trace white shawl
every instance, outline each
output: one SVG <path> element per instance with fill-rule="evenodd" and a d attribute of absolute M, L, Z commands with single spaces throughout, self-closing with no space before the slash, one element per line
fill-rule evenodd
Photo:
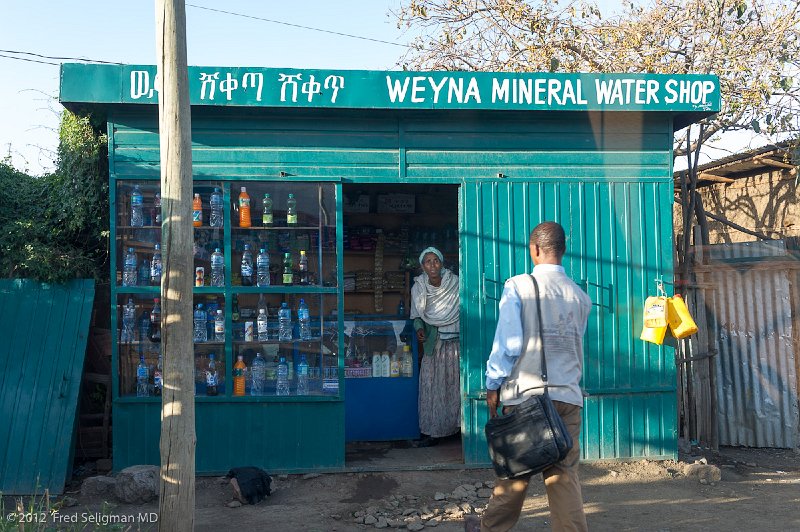
<path fill-rule="evenodd" d="M 411 319 L 419 317 L 425 322 L 439 328 L 442 333 L 459 331 L 459 312 L 460 308 L 458 276 L 454 274 L 448 269 L 441 269 L 442 280 L 440 286 L 436 287 L 430 284 L 427 274 L 423 272 L 420 276 L 415 277 L 411 292 L 411 306 L 410 315 Z"/>

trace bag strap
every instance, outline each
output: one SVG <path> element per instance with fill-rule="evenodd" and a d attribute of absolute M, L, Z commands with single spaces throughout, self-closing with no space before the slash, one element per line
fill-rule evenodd
<path fill-rule="evenodd" d="M 544 339 L 543 334 L 543 329 L 541 307 L 541 301 L 539 285 L 535 277 L 531 273 L 530 276 L 533 282 L 536 301 L 537 316 L 538 322 L 538 329 L 541 347 L 541 377 L 544 384 L 545 393 L 547 393 L 547 371 Z"/>

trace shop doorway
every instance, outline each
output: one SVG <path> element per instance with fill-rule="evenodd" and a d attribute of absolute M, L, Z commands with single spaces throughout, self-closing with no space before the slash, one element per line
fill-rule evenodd
<path fill-rule="evenodd" d="M 423 184 L 342 184 L 343 250 L 345 381 L 346 466 L 358 470 L 392 470 L 453 467 L 464 464 L 461 433 L 437 439 L 434 446 L 421 439 L 418 411 L 421 359 L 424 345 L 417 340 L 409 315 L 411 307 L 411 288 L 415 277 L 421 274 L 418 257 L 421 251 L 431 245 L 443 253 L 443 267 L 459 274 L 459 185 Z"/>

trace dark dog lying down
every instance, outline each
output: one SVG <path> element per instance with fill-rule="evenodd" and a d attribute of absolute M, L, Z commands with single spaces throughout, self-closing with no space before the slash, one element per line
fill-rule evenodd
<path fill-rule="evenodd" d="M 257 467 L 250 466 L 242 467 L 232 468 L 226 476 L 230 481 L 235 497 L 244 504 L 256 504 L 271 494 L 271 484 L 272 478 L 263 470 Z"/>

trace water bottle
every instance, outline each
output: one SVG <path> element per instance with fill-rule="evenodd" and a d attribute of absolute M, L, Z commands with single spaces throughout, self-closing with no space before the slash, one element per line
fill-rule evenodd
<path fill-rule="evenodd" d="M 144 359 L 144 355 L 140 355 L 140 361 L 137 367 L 137 384 L 136 393 L 137 397 L 145 397 L 149 396 L 148 382 L 149 380 L 149 370 Z"/>
<path fill-rule="evenodd" d="M 129 247 L 124 258 L 123 267 L 122 286 L 136 286 L 137 282 L 137 260 L 134 248 Z"/>
<path fill-rule="evenodd" d="M 269 256 L 265 249 L 266 248 L 261 248 L 257 258 L 257 286 L 261 287 L 270 285 L 270 278 L 269 271 L 270 263 Z"/>
<path fill-rule="evenodd" d="M 405 316 L 405 305 L 403 299 L 400 299 L 397 309 L 397 313 L 398 317 L 402 317 L 401 318 Z"/>
<path fill-rule="evenodd" d="M 161 277 L 163 269 L 162 256 L 160 246 L 157 242 L 154 247 L 154 252 L 152 260 L 150 266 L 150 284 L 160 286 L 161 282 Z"/>
<path fill-rule="evenodd" d="M 301 340 L 308 340 L 312 338 L 310 323 L 310 313 L 308 307 L 303 298 L 302 300 L 301 298 L 298 310 L 299 336 Z"/>
<path fill-rule="evenodd" d="M 283 302 L 278 313 L 279 321 L 279 341 L 292 341 L 292 326 L 291 311 L 286 302 Z"/>
<path fill-rule="evenodd" d="M 300 282 L 301 285 L 309 285 L 309 267 L 308 260 L 305 250 L 300 250 L 300 259 L 298 265 L 299 266 Z"/>
<path fill-rule="evenodd" d="M 145 342 L 149 340 L 150 332 L 150 328 L 151 318 L 150 313 L 145 309 L 139 319 L 139 342 Z"/>
<path fill-rule="evenodd" d="M 138 184 L 135 185 L 130 197 L 131 205 L 131 216 L 130 225 L 133 227 L 142 227 L 144 222 L 143 203 L 143 198 Z"/>
<path fill-rule="evenodd" d="M 160 192 L 157 192 L 154 197 L 154 201 L 153 208 L 151 213 L 151 217 L 154 225 L 158 226 L 162 225 L 161 197 Z"/>
<path fill-rule="evenodd" d="M 288 365 L 285 356 L 280 356 L 277 371 L 276 395 L 281 396 L 286 396 L 290 394 L 288 372 L 289 374 Z"/>
<path fill-rule="evenodd" d="M 251 395 L 256 396 L 264 395 L 264 391 L 266 375 L 266 362 L 259 352 L 252 363 L 251 369 L 252 377 Z"/>
<path fill-rule="evenodd" d="M 126 343 L 131 343 L 134 339 L 135 317 L 135 306 L 132 298 L 129 298 L 128 302 L 123 308 L 123 313 L 121 335 L 121 342 Z"/>
<path fill-rule="evenodd" d="M 160 343 L 161 339 L 161 319 L 160 298 L 154 298 L 153 308 L 150 314 L 150 327 L 149 331 L 150 335 L 150 342 Z"/>
<path fill-rule="evenodd" d="M 219 382 L 218 375 L 216 368 L 216 363 L 215 356 L 212 352 L 209 356 L 208 368 L 205 373 L 206 377 L 206 395 L 211 396 L 218 396 L 218 386 Z"/>
<path fill-rule="evenodd" d="M 306 356 L 302 353 L 299 363 L 297 367 L 297 384 L 296 395 L 308 395 L 308 364 L 306 360 Z"/>
<path fill-rule="evenodd" d="M 210 204 L 211 210 L 209 224 L 212 227 L 223 227 L 223 201 L 221 192 L 219 188 L 215 188 L 210 198 Z"/>
<path fill-rule="evenodd" d="M 253 286 L 253 259 L 250 245 L 245 243 L 241 261 L 241 270 L 240 268 L 242 286 Z"/>
<path fill-rule="evenodd" d="M 243 355 L 237 355 L 237 361 L 233 367 L 233 396 L 244 396 L 246 391 L 246 365 L 243 358 Z"/>
<path fill-rule="evenodd" d="M 211 286 L 216 287 L 225 287 L 224 272 L 224 257 L 219 248 L 215 248 L 215 250 L 211 256 Z"/>
<path fill-rule="evenodd" d="M 158 396 L 162 395 L 163 382 L 162 369 L 162 355 L 159 353 L 157 365 L 155 369 L 153 374 L 154 386 L 154 395 Z"/>
<path fill-rule="evenodd" d="M 206 312 L 203 309 L 203 304 L 198 304 L 194 314 L 194 332 L 193 339 L 195 343 L 208 341 L 207 320 Z"/>
<path fill-rule="evenodd" d="M 216 310 L 216 316 L 214 322 L 214 331 L 215 341 L 220 342 L 225 342 L 225 319 L 222 310 Z"/>
<path fill-rule="evenodd" d="M 151 264 L 147 259 L 143 259 L 142 263 L 139 265 L 138 272 L 138 277 L 137 284 L 140 286 L 145 286 L 149 285 L 150 280 L 150 276 Z"/>
<path fill-rule="evenodd" d="M 294 199 L 294 194 L 290 193 L 287 200 L 287 225 L 297 225 L 298 221 L 297 210 L 297 202 L 295 198 Z"/>
<path fill-rule="evenodd" d="M 264 193 L 263 204 L 262 225 L 266 227 L 273 225 L 273 202 L 268 193 Z"/>
<path fill-rule="evenodd" d="M 206 319 L 207 337 L 208 341 L 214 341 L 215 335 L 215 325 L 216 311 L 216 307 L 212 308 L 212 304 L 208 304 L 206 308 Z"/>
<path fill-rule="evenodd" d="M 293 277 L 292 262 L 291 253 L 288 252 L 284 253 L 283 266 L 283 275 L 282 280 L 284 285 L 292 285 L 293 281 Z"/>
<path fill-rule="evenodd" d="M 265 309 L 260 309 L 257 320 L 257 340 L 263 342 L 268 340 L 268 318 L 266 314 Z"/>
<path fill-rule="evenodd" d="M 413 377 L 413 357 L 409 345 L 403 345 L 402 365 L 401 374 L 404 377 Z"/>

